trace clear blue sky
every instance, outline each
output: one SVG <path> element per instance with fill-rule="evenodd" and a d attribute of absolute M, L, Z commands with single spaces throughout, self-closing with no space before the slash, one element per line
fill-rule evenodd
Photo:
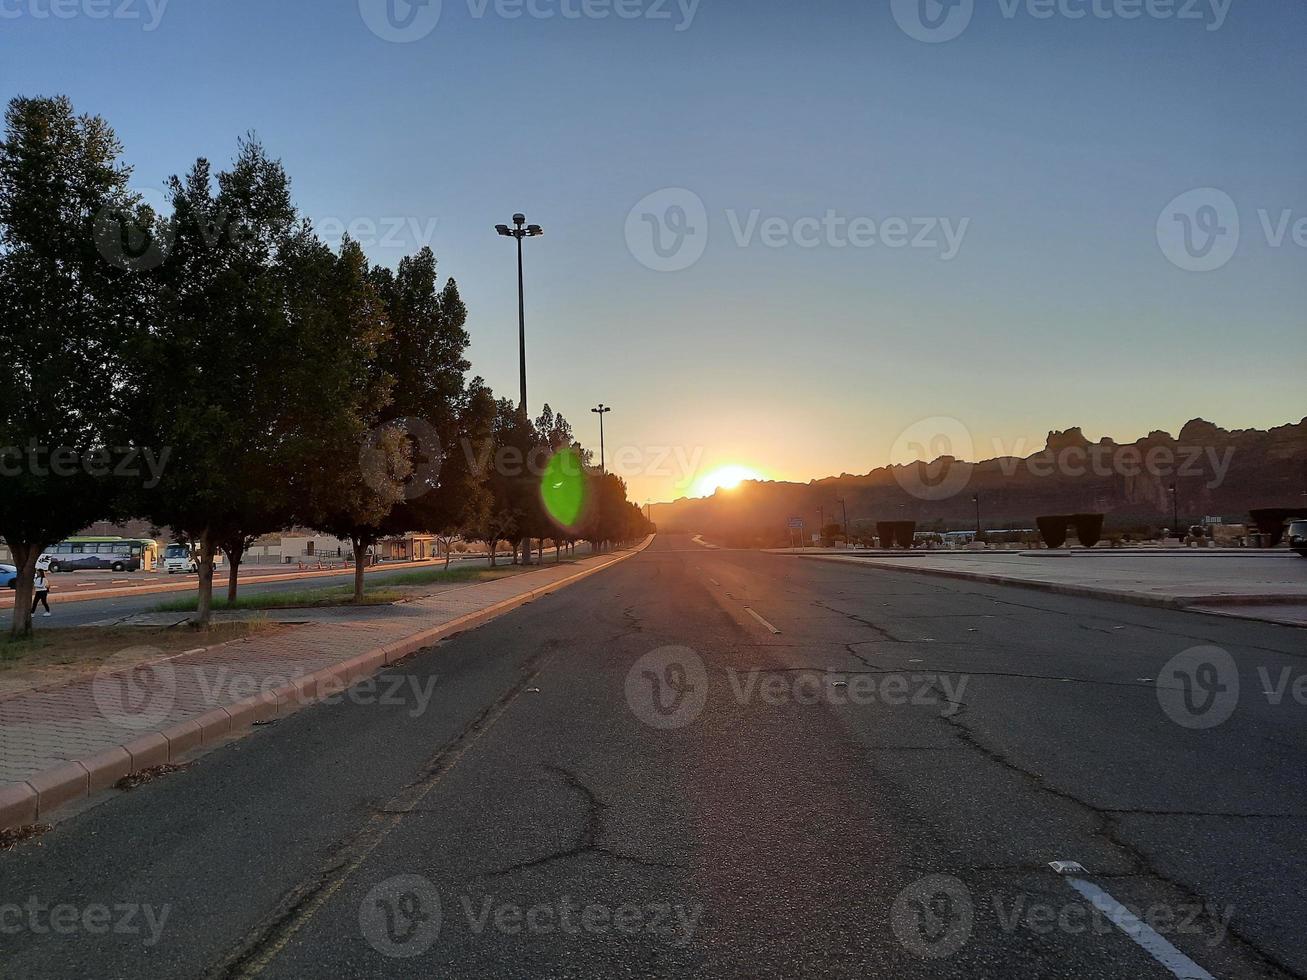
<path fill-rule="evenodd" d="M 1111 17 L 1043 17 L 1018 0 L 976 0 L 970 25 L 948 43 L 921 43 L 899 28 L 888 0 L 701 0 L 691 20 L 670 0 L 667 19 L 505 18 L 479 0 L 444 0 L 438 25 L 420 41 L 388 44 L 368 29 L 357 0 L 172 0 L 151 32 L 148 0 L 110 0 L 139 19 L 94 19 L 95 0 L 67 0 L 72 18 L 43 17 L 50 0 L 0 0 L 0 93 L 69 94 L 78 109 L 103 115 L 118 131 L 139 188 L 157 187 L 201 154 L 223 165 L 250 129 L 288 166 L 301 210 L 318 220 L 404 222 L 398 245 L 365 241 L 374 260 L 392 265 L 435 222 L 431 245 L 470 305 L 473 366 L 502 394 L 516 393 L 516 316 L 511 243 L 491 230 L 520 208 L 548 234 L 528 244 L 528 322 L 532 409 L 545 399 L 573 419 L 586 443 L 598 444 L 589 406 L 609 402 L 609 447 L 638 447 L 651 470 L 658 447 L 675 447 L 703 468 L 731 462 L 794 480 L 884 465 L 901 430 L 928 415 L 958 418 L 984 457 L 993 446 L 1038 448 L 1047 429 L 1076 425 L 1124 440 L 1201 415 L 1227 427 L 1265 426 L 1303 417 L 1307 247 L 1268 243 L 1257 211 L 1307 217 L 1306 5 L 1297 0 L 1234 0 L 1218 30 L 1211 0 L 1199 0 L 1200 20 L 1125 18 L 1131 0 L 1096 0 Z M 731 225 L 758 218 L 967 218 L 965 238 L 950 262 L 928 248 L 736 245 Z M 635 202 L 667 186 L 692 189 L 708 210 L 708 244 L 701 260 L 681 272 L 652 272 L 632 256 L 623 230 Z M 1229 263 L 1212 272 L 1185 271 L 1165 258 L 1155 228 L 1169 200 L 1203 186 L 1221 189 L 1235 202 L 1243 234 Z M 682 472 L 638 474 L 633 455 L 626 472 L 639 499 L 679 496 Z M 538 11 L 581 10 L 581 0 L 535 0 Z M 662 0 L 624 0 L 641 14 Z"/>

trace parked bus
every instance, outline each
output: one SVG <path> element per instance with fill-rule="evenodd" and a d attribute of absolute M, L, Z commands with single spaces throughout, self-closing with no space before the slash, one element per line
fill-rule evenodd
<path fill-rule="evenodd" d="M 44 552 L 38 560 L 38 566 L 53 573 L 82 570 L 109 570 L 117 572 L 147 570 L 153 569 L 158 558 L 159 543 L 152 539 L 130 539 L 119 537 L 79 537 L 68 538 Z"/>

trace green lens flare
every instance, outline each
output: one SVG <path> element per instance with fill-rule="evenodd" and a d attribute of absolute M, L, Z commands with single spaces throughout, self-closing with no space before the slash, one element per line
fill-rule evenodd
<path fill-rule="evenodd" d="M 579 455 L 571 447 L 559 451 L 552 456 L 542 476 L 541 483 L 541 495 L 545 509 L 553 520 L 564 527 L 573 527 L 582 513 L 586 494 L 586 478 Z"/>

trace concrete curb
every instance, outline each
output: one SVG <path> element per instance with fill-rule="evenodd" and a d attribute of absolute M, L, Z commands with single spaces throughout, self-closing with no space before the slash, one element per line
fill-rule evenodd
<path fill-rule="evenodd" d="M 441 639 L 490 621 L 527 603 L 606 570 L 645 551 L 655 538 L 652 534 L 640 544 L 606 562 L 468 614 L 383 647 L 376 648 L 323 669 L 299 677 L 282 686 L 152 732 L 144 733 L 83 760 L 73 760 L 30 776 L 26 781 L 0 785 L 0 830 L 47 820 L 51 813 L 61 805 L 108 788 L 129 773 L 178 760 L 188 752 L 226 738 L 261 721 L 287 716 L 302 708 L 343 691 L 363 679 Z"/>
<path fill-rule="evenodd" d="M 849 564 L 880 570 L 896 571 L 1025 588 L 1073 597 L 1101 599 L 1157 608 L 1214 614 L 1219 607 L 1235 606 L 1307 604 L 1307 596 L 1261 595 L 1237 596 L 1159 596 L 1093 587 L 1019 579 L 973 571 L 880 564 L 873 560 L 837 555 L 800 555 L 795 557 Z M 1265 620 L 1280 625 L 1288 625 L 1275 620 Z"/>

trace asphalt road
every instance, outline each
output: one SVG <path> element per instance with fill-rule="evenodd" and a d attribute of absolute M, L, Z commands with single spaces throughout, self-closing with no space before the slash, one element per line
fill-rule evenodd
<path fill-rule="evenodd" d="M 1126 977 L 1307 975 L 1305 867 L 1307 686 L 1301 630 L 752 552 L 707 551 L 682 538 L 659 538 L 643 555 L 413 657 L 338 704 L 316 706 L 202 756 L 191 769 L 103 800 L 0 858 L 0 973 L 7 977 L 589 977 L 593 976 Z M 1085 873 L 1063 878 L 1047 866 L 1051 860 L 1078 860 Z M 60 932 L 41 909 L 65 904 Z M 1122 906 L 1148 924 L 1135 930 Z"/>

